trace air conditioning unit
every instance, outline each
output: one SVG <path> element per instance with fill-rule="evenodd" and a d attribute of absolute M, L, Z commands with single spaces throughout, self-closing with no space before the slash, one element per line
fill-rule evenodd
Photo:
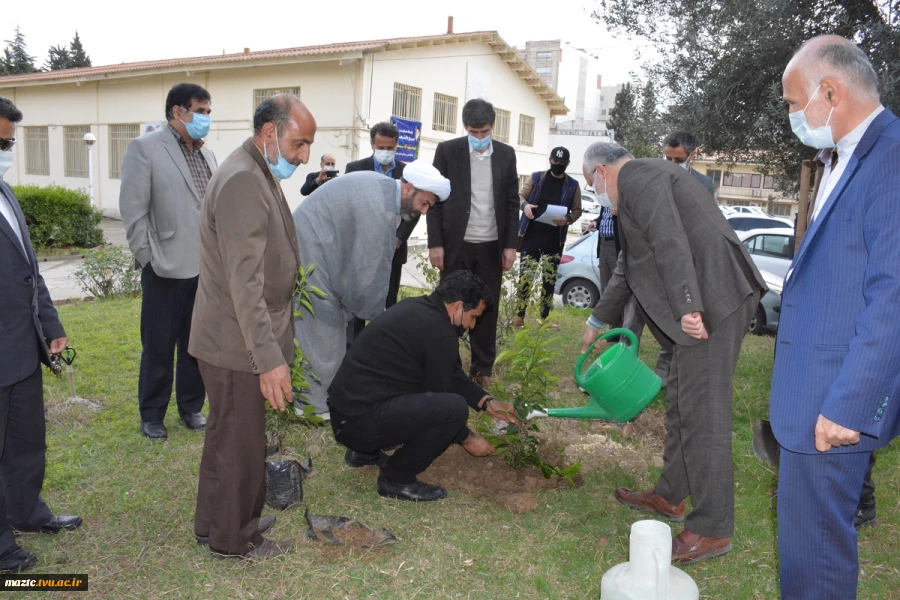
<path fill-rule="evenodd" d="M 754 197 L 761 197 L 761 190 L 751 190 L 751 196 Z"/>

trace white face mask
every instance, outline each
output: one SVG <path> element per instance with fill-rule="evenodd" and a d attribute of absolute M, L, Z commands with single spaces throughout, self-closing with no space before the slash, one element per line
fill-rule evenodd
<path fill-rule="evenodd" d="M 1 179 L 12 166 L 14 159 L 14 153 L 10 151 L 0 151 L 0 177 Z"/>
<path fill-rule="evenodd" d="M 604 179 L 604 191 L 602 194 L 598 194 L 598 203 L 606 208 L 611 208 L 612 204 L 609 198 L 607 191 L 607 186 L 606 179 Z M 597 190 L 596 182 L 598 179 L 598 173 L 595 169 L 594 176 L 594 188 L 596 192 Z"/>
<path fill-rule="evenodd" d="M 394 161 L 395 155 L 395 151 L 383 150 L 374 150 L 374 159 L 380 164 L 385 166 L 390 165 Z"/>
<path fill-rule="evenodd" d="M 684 162 L 679 165 L 679 166 L 687 171 L 691 170 L 690 169 L 689 162 L 687 161 Z"/>
<path fill-rule="evenodd" d="M 803 110 L 789 114 L 789 118 L 791 126 L 793 132 L 803 144 L 818 149 L 835 148 L 835 143 L 833 137 L 833 131 L 829 123 L 834 109 L 833 105 L 824 125 L 816 128 L 811 127 L 806 117 L 805 111 L 816 96 L 822 84 L 820 84 L 806 105 Z"/>

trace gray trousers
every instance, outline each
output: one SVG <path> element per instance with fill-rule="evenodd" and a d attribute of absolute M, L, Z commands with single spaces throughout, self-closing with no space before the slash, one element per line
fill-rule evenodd
<path fill-rule="evenodd" d="M 746 298 L 741 307 L 724 320 L 710 335 L 708 339 L 691 346 L 674 345 L 672 361 L 667 388 L 667 434 L 662 475 L 656 485 L 656 492 L 672 505 L 677 505 L 689 495 L 692 499 L 693 509 L 686 519 L 685 528 L 702 536 L 720 538 L 734 536 L 734 477 L 732 457 L 732 423 L 733 377 L 744 336 L 759 302 L 758 292 Z"/>

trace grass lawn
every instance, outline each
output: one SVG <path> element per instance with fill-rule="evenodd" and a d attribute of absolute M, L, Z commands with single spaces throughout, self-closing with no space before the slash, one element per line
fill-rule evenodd
<path fill-rule="evenodd" d="M 194 542 L 192 522 L 203 434 L 183 428 L 173 405 L 167 417 L 169 441 L 153 444 L 140 435 L 136 395 L 138 369 L 140 299 L 61 306 L 60 313 L 79 358 L 75 361 L 78 395 L 103 403 L 99 413 L 61 404 L 68 394 L 65 380 L 45 375 L 48 422 L 48 466 L 43 495 L 56 512 L 83 515 L 86 522 L 78 531 L 57 536 L 26 534 L 19 541 L 40 558 L 33 572 L 89 574 L 90 590 L 85 596 L 100 598 L 258 598 L 419 599 L 598 598 L 602 573 L 627 559 L 629 526 L 641 516 L 615 502 L 611 494 L 617 486 L 650 487 L 660 469 L 640 472 L 619 468 L 585 474 L 585 485 L 576 489 L 540 492 L 538 510 L 519 515 L 507 511 L 491 501 L 452 490 L 446 501 L 419 505 L 383 499 L 375 493 L 374 474 L 355 472 L 342 464 L 343 449 L 335 444 L 328 428 L 295 428 L 288 437 L 287 444 L 310 453 L 317 471 L 305 483 L 306 505 L 313 513 L 351 516 L 373 526 L 391 529 L 401 542 L 385 549 L 329 558 L 306 541 L 302 506 L 280 513 L 271 538 L 298 542 L 295 554 L 261 563 L 216 559 Z M 684 568 L 699 585 L 702 598 L 733 599 L 779 597 L 774 491 L 777 472 L 752 457 L 751 422 L 766 415 L 774 338 L 747 336 L 735 379 L 734 414 L 737 526 L 733 552 L 720 559 Z M 900 533 L 900 449 L 896 444 L 879 453 L 876 474 L 879 524 L 860 534 L 861 579 L 860 599 L 900 598 L 900 573 L 897 562 Z M 569 378 L 579 349 L 585 313 L 565 309 L 554 312 L 562 342 L 554 373 Z M 650 363 L 658 350 L 648 333 L 640 355 Z M 584 404 L 580 392 L 561 392 L 560 405 Z M 665 400 L 657 399 L 653 406 L 661 410 Z"/>

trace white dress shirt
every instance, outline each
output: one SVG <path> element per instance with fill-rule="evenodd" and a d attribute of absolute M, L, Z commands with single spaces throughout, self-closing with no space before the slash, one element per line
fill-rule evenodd
<path fill-rule="evenodd" d="M 6 219 L 19 241 L 20 245 L 24 252 L 24 243 L 22 233 L 18 222 L 13 211 L 11 204 L 4 193 L 0 191 L 0 214 Z"/>
<path fill-rule="evenodd" d="M 836 150 L 838 154 L 838 165 L 832 170 L 832 164 L 826 165 L 815 204 L 812 220 L 816 219 L 823 206 L 830 200 L 830 196 L 840 179 L 856 147 L 873 120 L 885 109 L 880 104 L 868 117 L 855 128 L 836 143 Z"/>

